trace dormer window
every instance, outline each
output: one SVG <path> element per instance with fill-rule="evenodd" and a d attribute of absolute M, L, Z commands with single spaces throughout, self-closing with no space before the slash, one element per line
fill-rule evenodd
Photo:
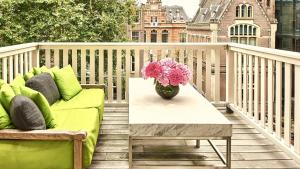
<path fill-rule="evenodd" d="M 253 16 L 253 7 L 251 5 L 247 4 L 241 4 L 238 6 L 236 6 L 236 17 L 243 18 L 247 18 L 245 17 L 249 18 L 252 18 Z"/>

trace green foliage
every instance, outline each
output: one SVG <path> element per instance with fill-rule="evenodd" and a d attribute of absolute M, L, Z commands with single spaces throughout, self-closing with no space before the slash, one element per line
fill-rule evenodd
<path fill-rule="evenodd" d="M 135 7 L 134 0 L 0 0 L 0 46 L 4 46 L 29 42 L 51 41 L 52 42 L 101 42 L 124 41 L 126 40 L 125 26 L 133 22 L 135 15 Z"/>

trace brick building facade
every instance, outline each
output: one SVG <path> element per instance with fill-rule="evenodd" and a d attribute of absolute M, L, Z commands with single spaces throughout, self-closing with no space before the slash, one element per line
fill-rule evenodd
<path fill-rule="evenodd" d="M 275 0 L 200 0 L 199 8 L 193 20 L 187 26 L 187 42 L 232 42 L 275 48 L 275 42 L 277 26 L 277 22 L 275 18 Z"/>
<path fill-rule="evenodd" d="M 186 40 L 186 29 L 188 18 L 184 10 L 181 6 L 163 6 L 161 0 L 147 0 L 146 4 L 142 4 L 142 5 L 138 7 L 137 18 L 136 22 L 133 27 L 128 29 L 128 36 L 132 41 L 137 42 L 185 42 Z"/>

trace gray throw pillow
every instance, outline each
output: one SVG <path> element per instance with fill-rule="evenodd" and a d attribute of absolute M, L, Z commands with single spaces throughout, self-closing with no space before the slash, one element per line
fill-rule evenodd
<path fill-rule="evenodd" d="M 45 130 L 46 126 L 44 118 L 41 112 L 37 106 L 31 99 L 21 95 L 16 95 L 12 100 L 10 104 L 10 116 L 12 120 L 13 123 L 17 129 L 24 130 Z"/>
<path fill-rule="evenodd" d="M 60 99 L 60 94 L 58 89 L 53 79 L 49 73 L 43 73 L 33 77 L 26 81 L 25 86 L 37 91 L 43 94 L 49 103 L 51 105 Z"/>

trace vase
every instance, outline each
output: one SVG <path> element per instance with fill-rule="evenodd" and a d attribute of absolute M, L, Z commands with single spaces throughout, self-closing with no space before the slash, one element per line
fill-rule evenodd
<path fill-rule="evenodd" d="M 176 96 L 179 92 L 179 86 L 174 86 L 170 85 L 166 86 L 161 85 L 159 82 L 156 82 L 156 86 L 155 87 L 157 94 L 163 98 L 164 99 L 170 100 L 171 99 Z"/>

